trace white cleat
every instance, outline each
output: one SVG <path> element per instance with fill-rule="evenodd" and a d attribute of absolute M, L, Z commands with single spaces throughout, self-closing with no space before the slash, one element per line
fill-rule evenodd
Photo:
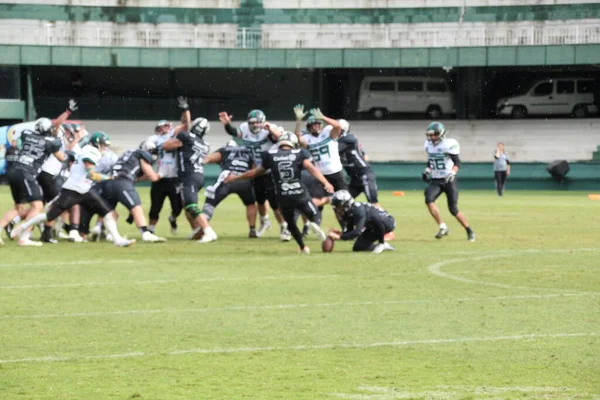
<path fill-rule="evenodd" d="M 79 243 L 85 242 L 84 241 L 84 239 L 80 236 L 79 232 L 75 230 L 70 230 L 68 236 L 70 242 Z"/>
<path fill-rule="evenodd" d="M 144 242 L 151 243 L 155 243 L 166 242 L 166 239 L 155 235 L 149 231 L 147 231 L 142 234 L 142 239 Z"/>
<path fill-rule="evenodd" d="M 376 245 L 372 251 L 374 254 L 378 254 L 382 253 L 385 249 L 385 245 L 382 243 L 380 243 Z"/>
<path fill-rule="evenodd" d="M 387 251 L 395 251 L 395 248 L 388 243 L 389 242 L 384 242 L 383 245 L 384 245 L 384 249 L 382 250 Z"/>
<path fill-rule="evenodd" d="M 65 230 L 61 230 L 57 232 L 57 235 L 60 240 L 61 239 L 69 240 L 71 239 L 69 235 L 65 232 L 63 231 Z"/>
<path fill-rule="evenodd" d="M 280 241 L 285 242 L 287 242 L 291 240 L 292 239 L 292 235 L 290 231 L 287 229 L 281 229 L 280 234 Z"/>
<path fill-rule="evenodd" d="M 4 242 L 2 238 L 0 236 L 0 245 L 4 245 Z"/>
<path fill-rule="evenodd" d="M 207 243 L 215 241 L 219 238 L 218 237 L 214 230 L 207 230 L 209 231 L 205 231 L 203 236 L 202 239 L 198 240 L 197 239 L 197 243 Z"/>
<path fill-rule="evenodd" d="M 313 222 L 310 222 L 309 224 L 312 231 L 317 237 L 321 242 L 325 241 L 327 237 L 327 236 L 320 227 L 319 225 Z"/>
<path fill-rule="evenodd" d="M 306 246 L 300 250 L 299 249 L 299 253 L 304 254 L 310 254 L 310 248 L 307 246 Z"/>
<path fill-rule="evenodd" d="M 271 228 L 271 223 L 269 219 L 262 221 L 256 233 L 258 237 L 261 237 L 267 230 Z"/>
<path fill-rule="evenodd" d="M 114 242 L 115 246 L 120 247 L 129 247 L 133 245 L 136 241 L 135 239 L 126 239 L 124 238 L 120 240 Z"/>
<path fill-rule="evenodd" d="M 15 239 L 21 235 L 23 231 L 22 226 L 18 225 L 13 228 L 10 233 L 10 237 L 11 239 Z"/>
<path fill-rule="evenodd" d="M 37 247 L 42 246 L 42 242 L 32 240 L 27 238 L 28 239 L 20 239 L 18 242 L 18 246 L 29 247 Z"/>

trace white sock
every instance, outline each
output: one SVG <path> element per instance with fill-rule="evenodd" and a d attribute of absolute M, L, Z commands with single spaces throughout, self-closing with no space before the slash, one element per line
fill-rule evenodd
<path fill-rule="evenodd" d="M 205 235 L 212 236 L 216 235 L 212 227 L 209 226 L 203 229 Z"/>
<path fill-rule="evenodd" d="M 44 212 L 35 216 L 28 221 L 24 222 L 21 226 L 23 230 L 24 231 L 29 230 L 27 229 L 31 227 L 47 221 L 47 216 Z"/>
<path fill-rule="evenodd" d="M 95 226 L 97 229 L 101 230 L 103 225 L 102 221 L 98 221 Z"/>
<path fill-rule="evenodd" d="M 105 216 L 104 217 L 104 224 L 109 232 L 112 236 L 114 241 L 120 241 L 124 239 L 121 236 L 118 231 L 116 222 L 113 216 L 110 213 Z"/>
<path fill-rule="evenodd" d="M 439 225 L 440 229 L 447 229 L 447 225 L 444 223 L 443 223 Z"/>
<path fill-rule="evenodd" d="M 260 216 L 261 223 L 262 221 L 263 223 L 269 220 L 269 216 L 267 215 L 263 215 L 265 216 Z"/>
<path fill-rule="evenodd" d="M 288 227 L 288 223 L 285 221 L 284 220 L 281 224 L 281 228 L 284 230 L 286 230 Z"/>
<path fill-rule="evenodd" d="M 21 220 L 21 219 L 20 215 L 16 215 L 18 216 L 15 216 L 11 222 L 15 223 L 13 224 L 18 224 Z"/>

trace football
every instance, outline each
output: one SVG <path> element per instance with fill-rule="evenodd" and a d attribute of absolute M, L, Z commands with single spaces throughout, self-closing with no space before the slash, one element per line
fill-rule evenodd
<path fill-rule="evenodd" d="M 322 243 L 322 251 L 326 253 L 332 252 L 334 247 L 334 240 L 330 237 L 328 236 Z"/>

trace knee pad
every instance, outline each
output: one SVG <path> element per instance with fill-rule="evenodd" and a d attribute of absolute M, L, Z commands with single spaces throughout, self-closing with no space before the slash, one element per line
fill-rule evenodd
<path fill-rule="evenodd" d="M 202 212 L 207 218 L 209 220 L 211 219 L 214 213 L 215 207 L 211 204 L 205 203 L 203 207 Z"/>
<path fill-rule="evenodd" d="M 452 215 L 455 216 L 459 213 L 459 211 L 456 205 L 452 205 L 454 206 L 449 207 L 449 210 Z"/>
<path fill-rule="evenodd" d="M 185 206 L 186 211 L 194 218 L 195 218 L 201 214 L 202 213 L 200 209 L 198 207 L 196 203 L 192 203 Z"/>

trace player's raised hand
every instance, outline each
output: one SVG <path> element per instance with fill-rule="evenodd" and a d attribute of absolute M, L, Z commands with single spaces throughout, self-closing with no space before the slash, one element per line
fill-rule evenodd
<path fill-rule="evenodd" d="M 177 98 L 178 108 L 183 111 L 185 111 L 189 110 L 189 104 L 187 98 L 183 96 L 178 96 Z"/>
<path fill-rule="evenodd" d="M 228 114 L 227 112 L 219 112 L 219 119 L 222 124 L 227 125 L 231 123 L 233 116 Z"/>
<path fill-rule="evenodd" d="M 309 111 L 311 115 L 313 115 L 316 119 L 323 120 L 325 116 L 324 115 L 321 111 L 320 108 L 314 108 Z"/>
<path fill-rule="evenodd" d="M 78 106 L 76 101 L 73 99 L 69 99 L 68 105 L 67 109 L 72 113 L 78 110 Z"/>
<path fill-rule="evenodd" d="M 304 112 L 304 105 L 300 104 L 297 104 L 293 109 L 297 121 L 302 120 L 308 113 L 309 112 Z"/>

